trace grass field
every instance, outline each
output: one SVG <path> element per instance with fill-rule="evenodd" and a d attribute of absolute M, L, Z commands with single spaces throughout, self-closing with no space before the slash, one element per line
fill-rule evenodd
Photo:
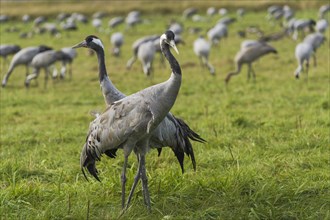
<path fill-rule="evenodd" d="M 235 33 L 249 25 L 258 25 L 267 33 L 281 31 L 279 27 L 271 25 L 265 21 L 266 10 L 252 13 L 248 11 L 244 19 L 231 25 L 229 29 L 229 37 L 213 48 L 209 59 L 216 69 L 216 75 L 212 76 L 199 66 L 199 62 L 192 49 L 192 43 L 199 35 L 188 34 L 188 27 L 200 27 L 205 31 L 219 20 L 219 14 L 206 23 L 196 23 L 185 21 L 186 30 L 183 35 L 186 44 L 177 46 L 181 54 L 176 56 L 182 68 L 183 82 L 178 98 L 171 112 L 184 119 L 198 133 L 207 140 L 207 144 L 193 143 L 198 170 L 194 172 L 189 157 L 185 161 L 186 173 L 182 175 L 173 153 L 168 149 L 163 150 L 162 155 L 158 157 L 154 150 L 147 155 L 147 169 L 152 205 L 151 214 L 145 209 L 140 183 L 133 198 L 131 207 L 120 219 L 323 219 L 330 219 L 329 129 L 330 125 L 329 110 L 330 106 L 329 95 L 329 40 L 318 51 L 318 67 L 311 65 L 308 80 L 305 73 L 297 81 L 292 74 L 297 66 L 293 51 L 297 43 L 289 38 L 270 43 L 278 50 L 278 55 L 266 55 L 253 65 L 257 76 L 256 83 L 247 81 L 245 65 L 241 74 L 233 77 L 226 88 L 224 81 L 226 74 L 234 68 L 233 59 L 242 40 Z M 79 49 L 77 59 L 73 62 L 73 79 L 49 81 L 46 90 L 43 86 L 45 73 L 41 73 L 37 83 L 33 82 L 29 89 L 24 88 L 25 67 L 15 68 L 6 88 L 1 88 L 0 185 L 0 219 L 118 219 L 121 209 L 121 192 L 120 177 L 123 160 L 121 151 L 116 159 L 102 158 L 98 165 L 102 182 L 86 181 L 80 171 L 79 158 L 89 124 L 94 118 L 88 113 L 92 110 L 104 110 L 105 106 L 98 83 L 97 56 L 88 56 L 86 49 Z M 181 14 L 153 14 L 149 13 L 142 18 L 149 19 L 150 23 L 142 24 L 133 30 L 124 31 L 125 27 L 121 26 L 116 30 L 124 32 L 125 40 L 120 58 L 114 58 L 110 53 L 109 34 L 95 32 L 91 25 L 79 25 L 79 31 L 68 34 L 63 33 L 61 38 L 55 38 L 46 34 L 27 39 L 20 39 L 17 33 L 7 33 L 5 29 L 14 26 L 24 31 L 32 26 L 12 21 L 0 25 L 1 32 L 0 44 L 15 43 L 23 47 L 42 44 L 46 44 L 57 49 L 79 43 L 89 34 L 95 34 L 101 38 L 106 48 L 106 61 L 110 77 L 119 90 L 128 95 L 146 87 L 166 80 L 170 73 L 169 67 L 162 67 L 157 56 L 154 63 L 154 75 L 152 79 L 144 77 L 139 61 L 129 71 L 124 68 L 131 55 L 131 45 L 136 39 L 145 35 L 165 32 L 166 25 L 171 18 L 181 19 Z M 137 167 L 136 156 L 130 156 L 127 187 L 131 186 Z M 296 11 L 296 17 L 316 19 L 318 7 L 310 7 L 307 11 Z M 13 11 L 8 5 L 2 9 L 1 14 L 6 9 L 14 15 L 20 6 L 23 11 L 25 6 L 18 4 Z M 1 80 L 8 66 L 1 59 Z M 103 20 L 105 28 L 109 18 Z M 329 32 L 325 35 L 329 39 Z M 235 15 L 233 10 L 230 15 Z"/>

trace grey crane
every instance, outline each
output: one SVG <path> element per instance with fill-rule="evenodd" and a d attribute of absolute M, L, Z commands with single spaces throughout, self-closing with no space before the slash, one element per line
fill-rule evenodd
<path fill-rule="evenodd" d="M 119 17 L 115 17 L 109 20 L 108 25 L 110 28 L 114 28 L 124 22 L 124 18 L 120 16 Z"/>
<path fill-rule="evenodd" d="M 304 34 L 305 29 L 310 29 L 308 30 L 313 31 L 314 27 L 316 24 L 316 22 L 312 19 L 298 19 L 294 20 L 294 21 L 292 25 L 293 31 L 292 39 L 297 40 L 298 38 L 299 32 L 301 32 L 303 36 L 305 33 Z"/>
<path fill-rule="evenodd" d="M 302 42 L 297 45 L 295 49 L 295 55 L 298 62 L 298 66 L 294 73 L 296 79 L 299 79 L 300 73 L 305 70 L 304 69 L 303 66 L 305 62 L 306 64 L 306 71 L 307 79 L 308 79 L 309 61 L 309 60 L 312 55 L 314 51 L 312 45 L 308 43 L 304 42 Z"/>
<path fill-rule="evenodd" d="M 199 142 L 203 143 L 206 141 L 202 138 L 188 126 L 186 122 L 181 119 L 174 116 L 170 112 L 153 133 L 150 142 L 152 147 L 158 149 L 158 155 L 160 155 L 163 147 L 169 146 L 172 150 L 177 158 L 181 167 L 182 173 L 184 172 L 183 161 L 184 163 L 184 153 L 191 157 L 192 163 L 195 171 L 196 169 L 196 163 L 193 150 L 192 145 L 189 139 Z M 84 47 L 92 48 L 96 53 L 98 57 L 99 62 L 99 75 L 100 85 L 104 99 L 106 105 L 110 105 L 114 102 L 126 97 L 126 95 L 119 91 L 112 83 L 108 76 L 107 71 L 105 65 L 104 48 L 102 42 L 95 36 L 90 36 L 94 38 L 94 42 L 99 42 L 98 44 L 92 43 L 88 44 Z M 116 155 L 116 150 L 108 154 L 108 156 L 112 157 Z"/>
<path fill-rule="evenodd" d="M 132 46 L 133 56 L 127 61 L 126 68 L 129 69 L 130 69 L 132 65 L 133 65 L 137 58 L 137 54 L 140 46 L 144 43 L 148 41 L 153 41 L 159 38 L 159 35 L 149 35 L 151 36 L 146 36 L 138 39 L 134 42 Z"/>
<path fill-rule="evenodd" d="M 193 48 L 195 53 L 199 58 L 201 62 L 202 66 L 206 66 L 209 70 L 212 75 L 216 74 L 215 73 L 215 70 L 213 66 L 209 63 L 208 58 L 210 53 L 211 47 L 210 43 L 205 40 L 201 35 L 199 38 L 194 41 Z"/>
<path fill-rule="evenodd" d="M 192 163 L 195 171 L 196 169 L 196 164 L 193 150 L 192 145 L 190 141 L 191 140 L 203 143 L 206 141 L 202 138 L 187 125 L 187 123 L 170 113 L 168 113 L 164 120 L 160 124 L 152 134 L 150 142 L 152 147 L 157 149 L 160 155 L 163 147 L 169 146 L 172 150 L 176 156 L 178 160 L 183 174 L 184 168 L 183 164 L 184 160 L 184 153 L 191 157 Z M 102 42 L 97 40 L 99 39 L 95 36 L 91 36 L 94 38 L 94 42 L 100 42 L 97 44 L 87 44 L 87 48 L 92 48 L 96 53 L 98 57 L 99 71 L 99 77 L 100 85 L 105 102 L 108 107 L 114 102 L 127 96 L 121 92 L 114 86 L 112 82 L 108 76 L 105 64 L 104 48 Z M 116 150 L 108 155 L 113 156 L 117 155 L 116 154 Z M 159 45 L 159 39 L 158 42 Z"/>
<path fill-rule="evenodd" d="M 141 61 L 144 74 L 147 76 L 150 76 L 152 68 L 152 64 L 156 51 L 156 49 L 153 41 L 148 41 L 142 44 L 141 44 L 138 50 L 137 56 L 140 61 Z"/>
<path fill-rule="evenodd" d="M 313 55 L 314 65 L 315 66 L 317 65 L 316 52 L 318 48 L 322 45 L 325 40 L 325 36 L 323 34 L 316 32 L 311 34 L 310 34 L 305 37 L 303 41 L 303 42 L 311 45 L 313 50 L 312 57 Z"/>
<path fill-rule="evenodd" d="M 122 173 L 122 208 L 128 207 L 137 184 L 140 179 L 142 180 L 143 195 L 146 206 L 150 211 L 150 200 L 145 165 L 145 155 L 150 147 L 149 143 L 152 133 L 166 116 L 173 105 L 175 101 L 181 85 L 181 69 L 178 62 L 170 52 L 169 47 L 173 47 L 177 51 L 174 41 L 174 35 L 172 31 L 167 31 L 161 36 L 160 41 L 163 53 L 170 64 L 172 71 L 171 76 L 167 81 L 147 88 L 117 101 L 108 106 L 105 112 L 98 116 L 90 125 L 89 132 L 81 154 L 81 165 L 83 173 L 85 167 L 98 181 L 97 171 L 94 163 L 99 160 L 103 153 L 112 155 L 111 151 L 122 147 L 124 154 L 124 165 Z M 125 194 L 126 170 L 128 157 L 132 151 L 137 155 L 139 164 L 138 170 L 125 207 Z M 101 41 L 93 36 L 89 36 L 81 43 L 73 48 L 82 47 L 90 47 L 97 51 L 99 58 L 104 54 L 104 49 Z M 104 65 L 104 62 L 99 61 L 99 65 Z"/>
<path fill-rule="evenodd" d="M 17 45 L 13 44 L 2 44 L 4 45 L 0 45 L 0 56 L 3 57 L 4 61 L 4 63 L 7 63 L 8 62 L 7 57 L 8 56 L 16 53 L 21 50 L 21 47 Z"/>
<path fill-rule="evenodd" d="M 21 49 L 21 50 L 14 55 L 9 66 L 9 68 L 6 74 L 3 79 L 2 83 L 2 87 L 5 87 L 11 74 L 16 66 L 21 65 L 25 65 L 26 67 L 26 74 L 27 76 L 29 72 L 28 70 L 30 62 L 31 62 L 35 55 L 37 55 L 37 54 L 51 49 L 50 47 L 43 45 L 35 47 L 29 47 Z"/>
<path fill-rule="evenodd" d="M 324 33 L 328 27 L 329 26 L 329 22 L 325 19 L 320 19 L 322 20 L 318 20 L 316 24 L 316 28 L 317 32 Z"/>
<path fill-rule="evenodd" d="M 142 20 L 140 16 L 141 15 L 139 11 L 131 11 L 131 13 L 130 11 L 125 19 L 126 26 L 126 30 L 127 29 L 131 28 L 138 24 L 142 22 Z"/>
<path fill-rule="evenodd" d="M 252 67 L 252 63 L 261 57 L 267 54 L 272 53 L 277 53 L 276 49 L 264 42 L 249 42 L 251 43 L 247 46 L 241 47 L 240 51 L 236 54 L 235 59 L 236 66 L 236 70 L 227 74 L 225 81 L 227 83 L 229 82 L 231 77 L 240 73 L 242 65 L 247 63 L 248 67 L 248 79 L 249 81 L 250 77 L 251 72 L 254 80 L 255 80 L 255 72 Z"/>
<path fill-rule="evenodd" d="M 217 24 L 207 32 L 208 39 L 211 41 L 212 45 L 217 45 L 222 38 L 227 37 L 228 33 L 228 29 L 226 25 L 221 23 L 219 23 Z"/>
<path fill-rule="evenodd" d="M 327 5 L 322 5 L 319 9 L 319 18 L 325 18 L 327 13 L 330 12 L 330 4 L 325 4 Z"/>
<path fill-rule="evenodd" d="M 65 54 L 61 56 L 62 66 L 60 72 L 60 77 L 63 78 L 64 78 L 66 73 L 67 67 L 68 64 L 69 68 L 69 76 L 71 80 L 72 78 L 72 64 L 73 60 L 77 57 L 77 53 L 76 50 L 70 47 L 66 47 L 61 49 L 61 51 Z"/>
<path fill-rule="evenodd" d="M 27 88 L 30 84 L 30 81 L 38 77 L 41 68 L 45 69 L 45 88 L 47 84 L 48 77 L 50 74 L 49 68 L 57 61 L 66 59 L 65 60 L 69 59 L 69 55 L 68 55 L 61 51 L 49 50 L 38 54 L 32 59 L 31 64 L 31 65 L 34 69 L 33 73 L 27 76 L 26 79 L 25 84 Z"/>
<path fill-rule="evenodd" d="M 113 46 L 112 53 L 116 56 L 118 57 L 120 54 L 120 49 L 122 45 L 124 42 L 124 35 L 120 32 L 116 32 L 112 34 L 110 39 L 111 43 Z"/>

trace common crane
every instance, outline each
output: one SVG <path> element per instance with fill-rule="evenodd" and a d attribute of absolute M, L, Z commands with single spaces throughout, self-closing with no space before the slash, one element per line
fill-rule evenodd
<path fill-rule="evenodd" d="M 310 58 L 313 53 L 313 48 L 311 44 L 304 42 L 302 42 L 297 45 L 295 49 L 295 54 L 298 64 L 298 66 L 294 73 L 296 79 L 299 79 L 300 73 L 305 70 L 304 69 L 303 66 L 305 62 L 306 64 L 306 75 L 308 80 L 308 78 L 309 62 Z"/>
<path fill-rule="evenodd" d="M 2 83 L 2 87 L 5 87 L 11 74 L 16 66 L 21 65 L 25 65 L 26 67 L 26 75 L 28 75 L 29 71 L 29 65 L 36 54 L 37 56 L 37 54 L 51 49 L 51 48 L 47 46 L 41 45 L 42 46 L 33 47 L 29 47 L 21 49 L 21 50 L 14 55 L 9 66 L 9 68 L 6 74 L 3 79 Z"/>
<path fill-rule="evenodd" d="M 13 44 L 2 44 L 4 45 L 0 45 L 0 56 L 3 57 L 4 61 L 4 63 L 7 63 L 8 62 L 7 57 L 8 56 L 16 53 L 21 50 L 21 47 L 17 45 Z"/>
<path fill-rule="evenodd" d="M 211 47 L 210 43 L 206 41 L 203 37 L 199 37 L 199 38 L 195 40 L 193 45 L 193 49 L 195 53 L 199 58 L 201 62 L 202 66 L 206 66 L 209 70 L 212 75 L 216 74 L 215 73 L 215 70 L 213 66 L 209 63 L 208 58 L 210 53 Z"/>
<path fill-rule="evenodd" d="M 240 51 L 236 54 L 235 59 L 236 66 L 236 70 L 227 74 L 227 75 L 224 82 L 229 83 L 231 77 L 240 73 L 242 65 L 247 63 L 248 67 L 248 81 L 250 78 L 250 74 L 252 74 L 254 81 L 255 79 L 255 73 L 252 67 L 252 63 L 261 57 L 267 54 L 272 53 L 277 53 L 276 49 L 264 42 L 252 41 L 250 41 L 248 45 L 242 46 L 241 44 L 241 48 Z"/>
<path fill-rule="evenodd" d="M 111 153 L 118 148 L 122 148 L 124 152 L 124 165 L 122 173 L 122 207 L 127 208 L 130 202 L 138 181 L 142 179 L 142 184 L 144 199 L 149 211 L 150 209 L 150 200 L 145 165 L 145 156 L 150 146 L 149 142 L 153 132 L 169 112 L 175 101 L 181 85 L 181 69 L 177 61 L 171 53 L 169 49 L 170 45 L 177 51 L 174 41 L 174 35 L 172 31 L 167 31 L 161 36 L 160 41 L 163 53 L 171 66 L 172 72 L 171 77 L 167 81 L 147 88 L 117 101 L 108 106 L 107 110 L 96 118 L 90 125 L 89 133 L 86 139 L 81 156 L 81 165 L 83 173 L 85 167 L 98 181 L 97 171 L 95 166 L 95 162 L 100 159 L 101 155 L 104 153 L 110 156 L 115 156 Z M 138 170 L 125 207 L 125 193 L 126 169 L 128 157 L 132 151 L 137 155 L 139 163 Z M 73 47 L 90 47 L 97 51 L 98 57 L 104 56 L 104 49 L 100 40 L 93 36 L 89 36 L 81 43 Z M 104 63 L 98 62 L 105 70 Z"/>

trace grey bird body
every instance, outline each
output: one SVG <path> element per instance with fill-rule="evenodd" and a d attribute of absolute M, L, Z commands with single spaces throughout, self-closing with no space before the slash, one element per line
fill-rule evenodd
<path fill-rule="evenodd" d="M 261 57 L 267 54 L 272 53 L 277 53 L 276 49 L 264 42 L 252 41 L 250 41 L 248 45 L 242 46 L 241 44 L 241 48 L 240 51 L 236 54 L 235 59 L 236 67 L 237 67 L 235 71 L 228 73 L 225 82 L 228 83 L 231 77 L 240 73 L 242 65 L 247 64 L 249 68 L 248 69 L 248 80 L 250 77 L 251 72 L 254 79 L 255 81 L 255 73 L 253 69 L 252 68 L 252 63 Z"/>
<path fill-rule="evenodd" d="M 161 38 L 162 50 L 165 56 L 171 64 L 172 72 L 170 78 L 164 82 L 147 88 L 124 98 L 111 104 L 106 111 L 96 118 L 90 126 L 90 130 L 81 154 L 81 168 L 86 167 L 93 176 L 98 179 L 95 161 L 100 159 L 101 154 L 119 148 L 123 149 L 125 158 L 122 176 L 122 207 L 125 208 L 125 195 L 126 169 L 128 157 L 132 151 L 137 155 L 139 163 L 139 167 L 130 193 L 126 205 L 126 209 L 129 204 L 135 189 L 137 182 L 141 179 L 145 203 L 150 211 L 150 200 L 145 165 L 145 156 L 150 147 L 149 142 L 152 132 L 166 116 L 173 105 L 175 101 L 181 85 L 181 70 L 179 65 L 169 50 L 170 45 L 176 49 L 174 42 L 174 36 L 173 32 L 166 32 Z M 100 56 L 104 56 L 104 49 L 100 40 L 94 36 L 88 36 L 85 41 L 75 47 L 87 46 L 89 43 Z M 100 63 L 99 59 L 99 65 L 104 65 L 104 62 Z M 104 74 L 100 79 L 104 79 Z"/>
<path fill-rule="evenodd" d="M 50 67 L 57 61 L 62 60 L 66 60 L 69 58 L 68 55 L 61 51 L 50 50 L 38 54 L 32 59 L 31 64 L 31 65 L 34 69 L 33 73 L 27 76 L 25 83 L 26 86 L 29 86 L 31 80 L 37 78 L 42 67 L 45 71 L 45 85 L 46 85 L 48 78 L 50 74 Z"/>
<path fill-rule="evenodd" d="M 138 58 L 141 62 L 143 71 L 146 76 L 150 76 L 152 67 L 152 63 L 155 55 L 156 49 L 153 42 L 152 41 L 148 41 L 142 44 L 141 44 L 138 50 L 137 56 Z"/>
<path fill-rule="evenodd" d="M 120 49 L 124 42 L 124 37 L 122 33 L 121 32 L 117 32 L 112 34 L 110 40 L 113 47 L 112 53 L 116 56 L 119 56 L 120 54 Z"/>
<path fill-rule="evenodd" d="M 11 44 L 2 44 L 4 45 L 0 45 L 0 56 L 3 57 L 4 61 L 4 63 L 8 63 L 7 56 L 17 53 L 20 49 L 21 50 L 20 46 Z"/>
<path fill-rule="evenodd" d="M 204 38 L 200 37 L 199 38 L 195 40 L 193 45 L 194 53 L 198 56 L 200 60 L 202 65 L 207 67 L 212 75 L 213 73 L 214 75 L 215 71 L 214 67 L 210 64 L 208 60 L 211 48 L 211 47 L 210 43 L 205 40 Z"/>
<path fill-rule="evenodd" d="M 49 50 L 52 48 L 45 46 L 39 46 L 35 47 L 29 47 L 21 49 L 21 50 L 14 55 L 12 59 L 8 70 L 2 82 L 2 86 L 5 87 L 11 74 L 16 66 L 21 65 L 25 65 L 26 67 L 26 75 L 28 75 L 28 66 L 31 62 L 35 55 L 37 55 L 37 54 L 47 50 Z"/>
<path fill-rule="evenodd" d="M 306 74 L 308 78 L 309 62 L 310 58 L 313 54 L 314 52 L 313 47 L 311 44 L 304 42 L 302 42 L 297 45 L 295 49 L 295 54 L 298 64 L 298 66 L 294 73 L 294 74 L 297 79 L 299 78 L 301 72 L 304 71 L 303 65 L 306 63 Z"/>

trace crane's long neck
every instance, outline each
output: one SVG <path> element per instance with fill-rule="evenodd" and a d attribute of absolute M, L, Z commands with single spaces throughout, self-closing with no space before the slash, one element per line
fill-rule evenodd
<path fill-rule="evenodd" d="M 116 101 L 117 101 L 125 97 L 125 94 L 124 94 L 117 89 L 109 78 L 107 72 L 105 64 L 105 58 L 104 51 L 101 47 L 95 52 L 97 53 L 99 69 L 99 78 L 100 84 L 104 98 L 106 104 L 109 105 Z"/>
<path fill-rule="evenodd" d="M 170 51 L 169 46 L 168 44 L 163 42 L 161 45 L 161 49 L 165 57 L 168 61 L 171 67 L 173 73 L 176 75 L 181 77 L 181 69 L 179 64 L 175 58 Z"/>

